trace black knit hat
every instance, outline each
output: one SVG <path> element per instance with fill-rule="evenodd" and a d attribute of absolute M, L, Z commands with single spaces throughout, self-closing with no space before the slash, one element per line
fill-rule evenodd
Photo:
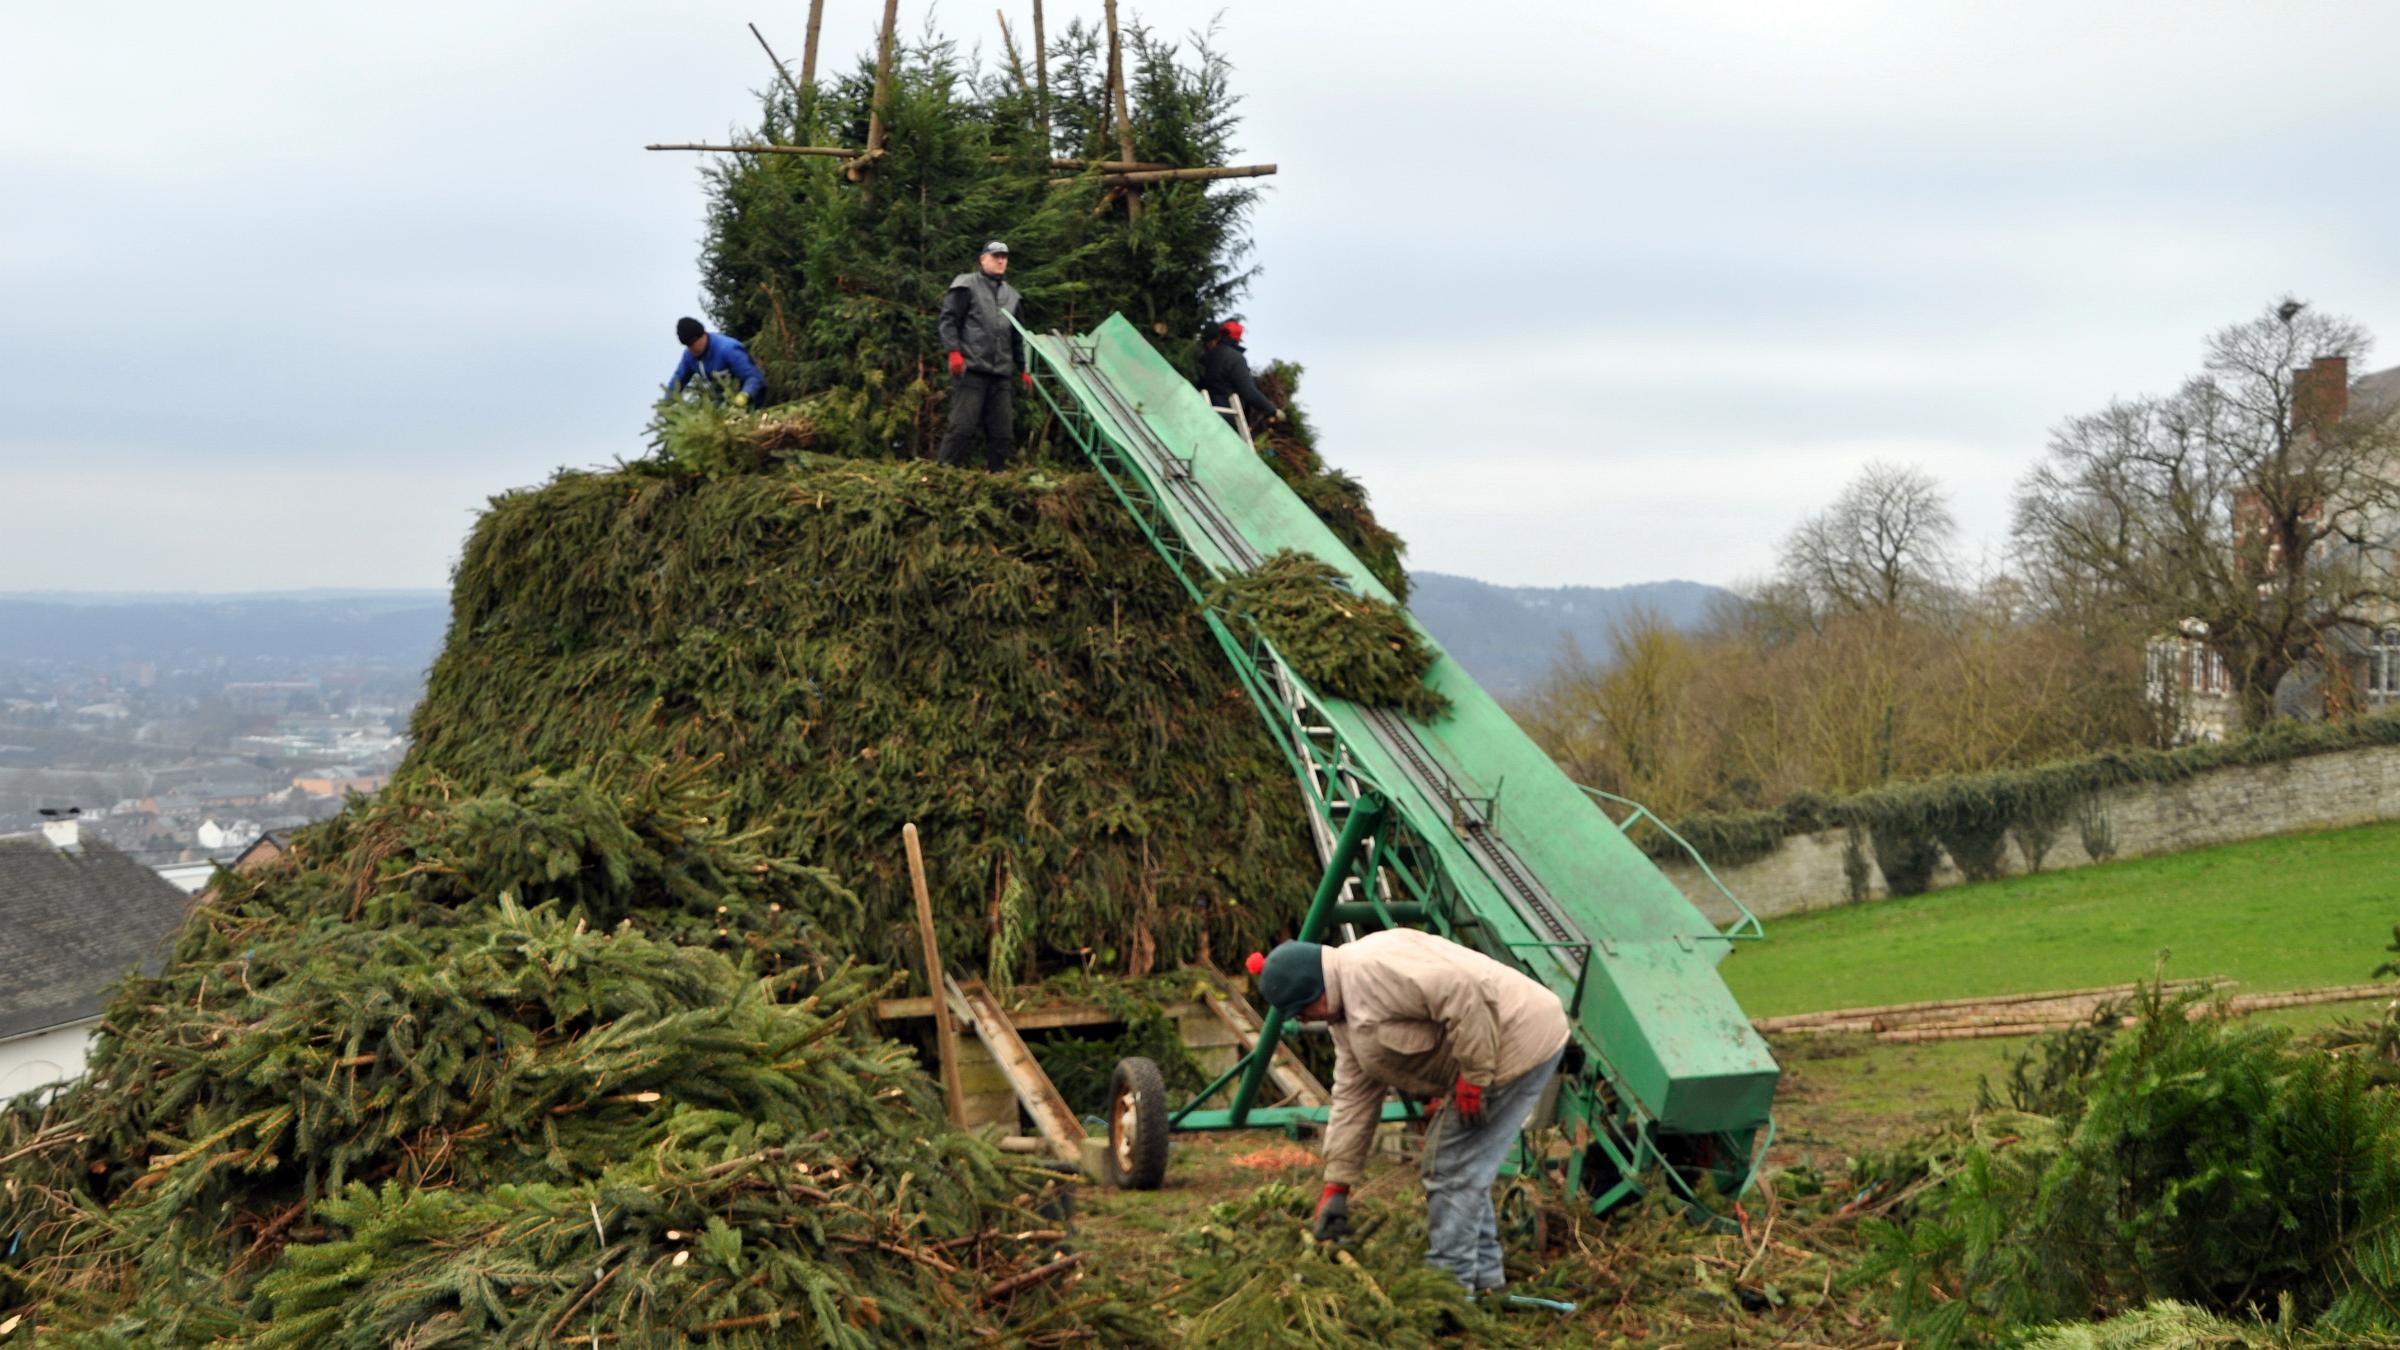
<path fill-rule="evenodd" d="M 699 320 L 691 317 L 684 317 L 677 320 L 676 331 L 679 342 L 683 345 L 688 346 L 705 335 L 706 330 Z"/>

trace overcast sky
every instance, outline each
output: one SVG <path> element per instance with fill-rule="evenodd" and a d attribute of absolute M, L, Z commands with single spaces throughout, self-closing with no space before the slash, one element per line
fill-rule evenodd
<path fill-rule="evenodd" d="M 2188 374 L 2204 334 L 2290 292 L 2400 333 L 2391 131 L 2400 124 L 2400 6 L 2065 3 L 1448 4 L 1126 0 L 1153 28 L 1180 33 L 1216 15 L 1246 100 L 1245 158 L 1279 162 L 1255 224 L 1262 275 L 1248 304 L 1253 357 L 1300 360 L 1327 457 L 1362 478 L 1419 567 L 1517 584 L 1733 581 L 1767 569 L 1780 536 L 1871 458 L 1921 463 L 1951 488 L 1973 552 L 2004 543 L 2009 490 L 2059 418 Z M 645 406 L 673 363 L 672 318 L 697 309 L 698 162 L 639 145 L 715 136 L 749 119 L 768 69 L 742 23 L 753 19 L 795 64 L 807 7 L 412 3 L 9 6 L 0 37 L 0 590 L 441 586 L 482 500 L 553 470 L 638 454 Z M 879 5 L 832 0 L 823 33 L 828 64 L 865 50 Z M 993 48 L 991 4 L 933 6 L 951 33 Z M 1100 4 L 1049 0 L 1052 27 Z"/>

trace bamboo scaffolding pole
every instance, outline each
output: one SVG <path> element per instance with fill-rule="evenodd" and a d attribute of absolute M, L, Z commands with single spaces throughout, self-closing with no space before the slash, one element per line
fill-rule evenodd
<path fill-rule="evenodd" d="M 654 143 L 643 146 L 646 151 L 682 151 L 771 154 L 836 157 L 847 159 L 858 158 L 861 152 L 849 148 L 820 146 L 794 146 L 767 144 Z"/>
<path fill-rule="evenodd" d="M 904 825 L 903 838 L 914 894 L 941 1063 L 941 1075 L 949 1118 L 954 1127 L 965 1126 L 964 1095 L 960 1074 L 956 1034 L 947 1000 L 943 996 L 946 978 L 940 963 L 938 942 L 918 831 L 913 821 Z"/>
<path fill-rule="evenodd" d="M 1279 172 L 1276 164 L 1140 170 L 1105 174 L 1102 179 L 1103 186 L 1129 188 L 1154 183 L 1198 181 L 1270 176 Z"/>
<path fill-rule="evenodd" d="M 864 152 L 844 167 L 850 181 L 863 181 L 875 160 L 883 155 L 884 112 L 887 102 L 893 58 L 898 0 L 886 0 L 881 28 L 876 82 L 872 96 L 868 142 Z"/>

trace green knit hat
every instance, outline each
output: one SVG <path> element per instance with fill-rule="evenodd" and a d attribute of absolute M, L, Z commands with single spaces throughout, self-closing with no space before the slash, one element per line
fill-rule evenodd
<path fill-rule="evenodd" d="M 1295 1017 L 1325 992 L 1321 944 L 1292 941 L 1280 944 L 1266 957 L 1259 983 L 1260 995 L 1273 1007 L 1279 1009 L 1288 1017 Z"/>

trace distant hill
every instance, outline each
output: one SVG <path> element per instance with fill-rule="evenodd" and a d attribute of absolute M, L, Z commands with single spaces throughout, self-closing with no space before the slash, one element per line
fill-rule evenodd
<path fill-rule="evenodd" d="M 420 669 L 431 662 L 447 625 L 447 596 L 441 592 L 316 592 L 197 595 L 98 593 L 0 593 L 0 665 L 28 661 L 78 667 L 142 660 L 175 666 L 225 661 L 235 665 L 330 660 Z"/>
<path fill-rule="evenodd" d="M 1677 580 L 1612 587 L 1509 587 L 1441 573 L 1412 571 L 1409 607 L 1424 626 L 1491 694 L 1504 700 L 1533 692 L 1571 640 L 1586 656 L 1604 653 L 1612 624 L 1646 609 L 1679 627 L 1697 626 L 1717 600 L 1732 598 L 1732 593 L 1713 585 Z"/>

